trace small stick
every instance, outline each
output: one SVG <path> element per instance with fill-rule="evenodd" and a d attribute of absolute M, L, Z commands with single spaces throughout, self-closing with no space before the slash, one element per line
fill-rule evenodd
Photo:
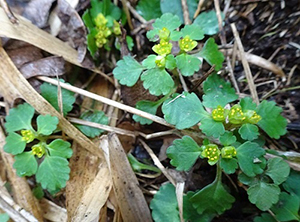
<path fill-rule="evenodd" d="M 181 2 L 183 13 L 184 21 L 185 25 L 190 24 L 189 13 L 187 4 L 187 0 L 181 0 Z"/>
<path fill-rule="evenodd" d="M 238 46 L 241 57 L 242 63 L 245 71 L 246 77 L 248 82 L 251 95 L 253 99 L 256 104 L 259 104 L 259 100 L 258 96 L 251 71 L 250 68 L 249 64 L 245 56 L 245 52 L 241 41 L 235 25 L 236 24 L 232 23 L 231 26 L 233 33 L 234 36 Z"/>
<path fill-rule="evenodd" d="M 194 14 L 193 18 L 195 19 L 199 14 L 201 10 L 203 4 L 205 0 L 200 0 L 197 6 L 197 8 Z"/>
<path fill-rule="evenodd" d="M 135 18 L 139 20 L 142 24 L 146 24 L 147 22 L 143 17 L 139 15 L 135 9 L 131 6 L 129 2 L 127 2 L 127 6 L 132 14 L 133 14 Z"/>
<path fill-rule="evenodd" d="M 132 23 L 130 14 L 127 4 L 127 0 L 121 0 L 123 7 L 124 10 L 127 18 L 128 23 L 130 30 L 133 30 L 134 28 Z"/>
<path fill-rule="evenodd" d="M 19 22 L 19 21 L 15 16 L 13 13 L 5 0 L 0 0 L 0 6 L 2 7 L 8 18 L 12 24 L 18 24 Z"/>

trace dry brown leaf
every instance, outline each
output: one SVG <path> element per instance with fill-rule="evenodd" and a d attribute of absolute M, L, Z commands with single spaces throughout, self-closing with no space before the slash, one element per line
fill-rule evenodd
<path fill-rule="evenodd" d="M 45 219 L 56 222 L 66 222 L 67 220 L 67 213 L 66 209 L 63 208 L 48 200 L 44 198 L 40 201 L 41 208 L 43 209 L 43 215 Z"/>
<path fill-rule="evenodd" d="M 124 222 L 131 222 L 152 221 L 149 208 L 142 192 L 139 187 L 138 181 L 132 169 L 128 160 L 125 152 L 116 134 L 111 133 L 107 136 L 103 136 L 102 139 L 107 140 L 109 148 L 109 162 L 110 170 L 113 182 L 113 187 L 121 214 Z"/>

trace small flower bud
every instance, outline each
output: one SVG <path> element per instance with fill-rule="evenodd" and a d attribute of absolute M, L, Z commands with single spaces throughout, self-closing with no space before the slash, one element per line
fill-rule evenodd
<path fill-rule="evenodd" d="M 181 50 L 187 52 L 192 50 L 197 46 L 197 42 L 192 40 L 189 36 L 185 36 L 184 38 L 179 40 L 179 46 Z"/>
<path fill-rule="evenodd" d="M 26 142 L 26 143 L 30 143 L 31 142 L 36 138 L 35 133 L 31 130 L 21 130 L 22 140 Z"/>
<path fill-rule="evenodd" d="M 212 111 L 212 117 L 215 121 L 219 122 L 223 122 L 226 119 L 227 113 L 226 111 L 229 111 L 227 110 L 225 110 L 222 106 L 218 105 L 218 107 Z"/>
<path fill-rule="evenodd" d="M 234 105 L 230 110 L 228 115 L 228 119 L 230 123 L 235 124 L 242 124 L 243 122 L 246 118 L 243 112 L 242 111 L 241 106 L 239 105 Z"/>
<path fill-rule="evenodd" d="M 254 110 L 247 110 L 244 114 L 246 118 L 245 121 L 245 122 L 253 124 L 256 124 L 261 120 L 261 116 L 257 114 Z"/>
<path fill-rule="evenodd" d="M 39 158 L 40 158 L 45 154 L 45 150 L 44 146 L 40 143 L 37 144 L 33 146 L 32 147 L 32 153 L 38 157 Z"/>
<path fill-rule="evenodd" d="M 221 150 L 221 154 L 222 158 L 226 158 L 229 159 L 236 156 L 237 153 L 235 147 L 231 146 L 225 146 L 227 147 L 223 147 Z"/>
<path fill-rule="evenodd" d="M 211 165 L 213 165 L 217 163 L 220 158 L 220 155 L 221 153 L 217 145 L 215 144 L 207 144 L 209 145 L 205 145 L 201 146 L 202 150 L 201 155 L 203 157 L 208 158 L 208 163 Z"/>
<path fill-rule="evenodd" d="M 164 27 L 160 30 L 159 31 L 159 38 L 162 40 L 168 41 L 170 35 L 170 31 L 165 27 Z"/>

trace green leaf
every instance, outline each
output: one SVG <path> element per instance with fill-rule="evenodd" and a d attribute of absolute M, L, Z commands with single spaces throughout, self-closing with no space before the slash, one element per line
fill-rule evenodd
<path fill-rule="evenodd" d="M 256 111 L 262 118 L 258 123 L 259 127 L 263 129 L 271 138 L 279 139 L 279 137 L 287 133 L 286 132 L 287 121 L 282 115 L 281 117 L 282 108 L 278 107 L 275 102 L 271 101 L 268 101 L 264 100 L 263 102 L 259 104 Z"/>
<path fill-rule="evenodd" d="M 0 216 L 0 221 L 3 222 L 8 222 L 10 218 L 8 214 L 6 213 L 1 213 Z"/>
<path fill-rule="evenodd" d="M 261 216 L 257 216 L 254 218 L 254 222 L 277 222 L 273 216 L 268 213 L 262 213 Z"/>
<path fill-rule="evenodd" d="M 163 103 L 162 110 L 165 120 L 171 124 L 175 125 L 177 129 L 183 129 L 188 128 L 194 125 L 200 121 L 205 117 L 209 115 L 204 109 L 198 97 L 193 93 L 183 92 L 182 94 L 178 95 L 174 95 L 174 97 L 167 100 Z"/>
<path fill-rule="evenodd" d="M 11 132 L 26 129 L 32 129 L 31 122 L 32 119 L 34 114 L 34 108 L 27 103 L 25 103 L 20 105 L 19 105 L 15 108 L 10 109 L 9 114 L 5 119 L 6 120 L 5 127 L 7 132 Z"/>
<path fill-rule="evenodd" d="M 193 56 L 189 55 L 185 53 L 182 54 L 175 57 L 176 61 L 177 67 L 180 71 L 183 76 L 190 76 L 192 75 L 200 69 L 201 61 L 197 58 Z"/>
<path fill-rule="evenodd" d="M 215 70 L 217 71 L 221 69 L 222 68 L 222 64 L 224 61 L 224 57 L 223 53 L 218 50 L 218 46 L 213 38 L 209 38 L 205 43 L 199 55 L 205 59 L 211 66 L 214 65 L 215 65 Z"/>
<path fill-rule="evenodd" d="M 233 132 L 226 131 L 223 135 L 221 135 L 219 139 L 221 144 L 225 146 L 231 145 L 232 144 L 236 142 L 236 138 L 233 134 Z"/>
<path fill-rule="evenodd" d="M 95 0 L 91 0 L 91 7 L 90 11 L 92 18 L 96 18 L 99 13 L 101 13 L 105 16 L 109 15 L 113 17 L 115 20 L 119 20 L 121 16 L 121 10 L 115 5 L 111 2 L 107 5 L 102 4 L 104 3 L 103 1 Z"/>
<path fill-rule="evenodd" d="M 268 166 L 266 173 L 266 175 L 270 176 L 276 185 L 278 185 L 284 182 L 288 177 L 290 172 L 290 168 L 287 162 L 285 162 L 282 158 L 278 157 L 273 158 L 269 159 L 267 164 Z"/>
<path fill-rule="evenodd" d="M 185 25 L 183 29 L 181 29 L 182 35 L 184 36 L 188 36 L 191 38 L 189 39 L 196 40 L 202 40 L 204 38 L 204 34 L 203 30 L 199 26 L 195 24 L 190 24 L 192 25 Z"/>
<path fill-rule="evenodd" d="M 56 191 L 54 190 L 60 189 L 66 186 L 66 182 L 69 178 L 70 169 L 68 165 L 68 161 L 64 158 L 57 156 L 45 156 L 44 160 L 40 165 L 37 172 L 36 177 L 37 182 L 41 183 L 42 188 L 51 191 Z"/>
<path fill-rule="evenodd" d="M 143 60 L 142 64 L 145 68 L 150 69 L 155 68 L 156 66 L 156 65 L 155 61 L 157 56 L 155 55 L 150 55 L 145 59 Z"/>
<path fill-rule="evenodd" d="M 15 156 L 15 161 L 13 165 L 17 172 L 17 175 L 21 177 L 24 176 L 30 176 L 36 173 L 38 168 L 38 164 L 36 159 L 32 152 L 24 152 Z"/>
<path fill-rule="evenodd" d="M 195 194 L 195 195 L 190 198 L 190 200 L 193 204 L 193 207 L 197 209 L 198 214 L 202 214 L 203 212 L 207 211 L 221 215 L 219 214 L 221 214 L 225 211 L 231 208 L 232 204 L 235 200 L 235 198 L 227 192 L 222 183 L 220 180 L 215 180 L 215 181 L 202 189 Z"/>
<path fill-rule="evenodd" d="M 56 156 L 60 157 L 69 158 L 71 157 L 73 152 L 71 148 L 71 144 L 68 142 L 61 139 L 57 139 L 53 141 L 48 145 L 46 146 L 49 151 L 51 156 Z"/>
<path fill-rule="evenodd" d="M 213 108 L 217 108 L 218 105 L 221 105 L 223 107 L 227 104 L 237 99 L 238 99 L 238 97 L 235 92 L 235 91 L 231 86 L 230 82 L 226 82 L 222 79 L 216 74 L 212 74 L 204 81 L 203 85 L 203 89 L 205 94 L 203 97 L 203 105 L 206 107 Z"/>
<path fill-rule="evenodd" d="M 162 13 L 171 13 L 178 16 L 179 17 L 182 24 L 184 23 L 182 7 L 181 2 L 180 0 L 161 0 L 161 4 L 160 5 Z M 187 5 L 189 13 L 189 19 L 192 20 L 193 20 L 193 16 L 197 8 L 198 2 L 198 0 L 187 0 Z"/>
<path fill-rule="evenodd" d="M 98 50 L 98 48 L 95 41 L 95 36 L 97 35 L 98 31 L 96 28 L 92 28 L 94 29 L 91 29 L 89 34 L 87 36 L 87 47 L 91 55 L 95 60 L 96 58 L 96 54 Z"/>
<path fill-rule="evenodd" d="M 140 0 L 138 3 L 138 5 L 136 7 L 137 12 L 146 20 L 148 21 L 152 19 L 155 19 L 161 16 L 162 14 L 161 10 L 160 9 L 160 0 L 150 0 L 152 1 L 146 0 Z"/>
<path fill-rule="evenodd" d="M 95 26 L 92 18 L 91 18 L 89 10 L 86 10 L 83 15 L 82 17 L 82 21 L 83 20 L 85 25 L 87 28 L 90 33 L 91 31 Z"/>
<path fill-rule="evenodd" d="M 153 218 L 155 222 L 180 222 L 177 199 L 175 192 L 175 187 L 171 184 L 167 183 L 169 184 L 162 185 L 159 190 L 154 196 L 150 204 L 150 208 L 152 209 L 152 218 Z"/>
<path fill-rule="evenodd" d="M 166 65 L 165 65 L 167 69 L 172 70 L 176 68 L 176 61 L 174 57 L 174 55 L 170 54 L 167 56 L 166 57 Z"/>
<path fill-rule="evenodd" d="M 250 97 L 245 97 L 241 99 L 239 103 L 241 107 L 243 112 L 245 112 L 247 110 L 255 110 L 257 106 L 253 101 L 254 100 Z"/>
<path fill-rule="evenodd" d="M 233 158 L 229 159 L 221 158 L 220 162 L 220 166 L 226 174 L 231 174 L 235 173 L 235 172 L 238 167 L 237 159 Z"/>
<path fill-rule="evenodd" d="M 237 157 L 239 165 L 242 171 L 248 176 L 253 177 L 258 174 L 261 174 L 263 171 L 260 158 L 265 154 L 265 150 L 258 145 L 258 144 L 251 142 L 248 141 L 237 148 Z"/>
<path fill-rule="evenodd" d="M 148 170 L 159 173 L 161 172 L 159 168 L 156 167 L 151 165 L 147 165 L 140 162 L 130 153 L 128 155 L 128 159 L 130 164 L 132 168 L 135 172 L 140 172 L 142 170 Z"/>
<path fill-rule="evenodd" d="M 138 102 L 137 101 L 136 108 L 138 109 L 154 115 L 156 114 L 157 110 L 157 109 L 161 103 L 156 101 L 151 101 L 143 100 Z M 133 115 L 133 119 L 137 122 L 138 122 L 143 125 L 146 124 L 152 124 L 153 121 L 139 116 L 137 115 Z"/>
<path fill-rule="evenodd" d="M 45 195 L 43 190 L 41 186 L 40 185 L 39 183 L 35 188 L 33 188 L 32 192 L 35 197 L 39 200 L 41 200 L 44 196 Z"/>
<path fill-rule="evenodd" d="M 107 125 L 109 122 L 108 118 L 103 111 L 96 111 L 92 112 L 88 111 L 86 112 L 84 112 L 80 117 L 80 119 L 100 124 Z M 83 133 L 87 136 L 93 138 L 100 135 L 100 134 L 104 132 L 104 130 L 88 126 L 78 124 L 78 125 L 75 126 Z"/>
<path fill-rule="evenodd" d="M 156 68 L 147 70 L 142 74 L 141 78 L 142 79 L 144 88 L 149 90 L 150 94 L 157 96 L 161 95 L 165 95 L 169 93 L 173 88 L 174 86 L 174 82 L 172 78 L 169 74 L 169 73 L 164 70 L 166 69 L 164 69 Z"/>
<path fill-rule="evenodd" d="M 181 138 L 183 139 L 178 139 L 174 140 L 172 145 L 167 149 L 167 155 L 171 160 L 171 164 L 176 167 L 177 170 L 182 171 L 182 170 L 187 171 L 191 168 L 199 157 L 199 156 L 202 151 L 200 147 L 198 145 L 192 138 L 188 136 L 185 136 Z"/>
<path fill-rule="evenodd" d="M 240 127 L 239 131 L 238 131 L 242 138 L 242 139 L 251 141 L 258 138 L 259 134 L 259 130 L 257 126 L 253 124 L 247 123 L 245 124 L 244 124 Z"/>
<path fill-rule="evenodd" d="M 249 197 L 249 201 L 257 206 L 260 210 L 265 211 L 269 209 L 273 204 L 277 203 L 279 199 L 280 189 L 277 185 L 273 184 L 269 184 L 262 181 L 260 181 L 254 185 L 250 186 L 247 191 Z"/>
<path fill-rule="evenodd" d="M 181 24 L 180 20 L 179 20 L 178 16 L 174 15 L 173 15 L 170 13 L 165 13 L 153 23 L 153 27 L 156 29 L 160 30 L 165 27 L 166 28 L 170 31 L 172 31 L 178 28 Z"/>
<path fill-rule="evenodd" d="M 38 131 L 37 129 L 38 134 L 46 135 L 47 136 L 53 133 L 53 132 L 57 127 L 57 125 L 59 122 L 58 118 L 56 116 L 46 115 L 39 115 L 37 118 L 37 125 Z"/>
<path fill-rule="evenodd" d="M 225 132 L 225 130 L 224 126 L 222 122 L 218 122 L 214 120 L 213 120 L 211 116 L 204 118 L 201 120 L 201 124 L 199 128 L 203 131 L 202 132 L 206 134 L 206 136 L 212 136 L 216 138 L 217 138 Z"/>
<path fill-rule="evenodd" d="M 214 35 L 219 32 L 219 26 L 217 16 L 215 11 L 214 10 L 210 10 L 212 11 L 204 12 L 200 13 L 194 21 L 193 23 L 196 24 L 201 27 L 204 32 L 204 34 L 209 35 Z M 224 18 L 224 16 L 222 13 L 222 17 Z"/>
<path fill-rule="evenodd" d="M 116 68 L 114 68 L 113 73 L 115 78 L 119 80 L 120 84 L 125 85 L 130 87 L 134 85 L 138 80 L 141 74 L 144 69 L 144 67 L 136 61 L 133 57 L 129 56 L 124 56 L 123 59 L 118 61 L 117 64 Z"/>
<path fill-rule="evenodd" d="M 242 183 L 249 186 L 256 184 L 258 180 L 256 177 L 250 177 L 245 174 L 242 171 L 238 176 L 238 180 Z"/>
<path fill-rule="evenodd" d="M 23 152 L 24 151 L 26 146 L 26 143 L 23 139 L 22 141 L 22 136 L 16 133 L 12 132 L 6 137 L 6 144 L 4 146 L 4 151 L 13 155 L 19 154 Z"/>
<path fill-rule="evenodd" d="M 281 192 L 279 198 L 279 202 L 271 208 L 271 211 L 274 213 L 277 220 L 282 222 L 285 221 L 300 221 L 300 217 L 298 211 L 299 213 L 300 202 L 299 198 L 295 195 L 293 194 L 289 194 L 285 192 Z"/>
<path fill-rule="evenodd" d="M 215 213 L 205 212 L 204 211 L 201 215 L 197 213 L 190 200 L 190 198 L 196 193 L 194 192 L 188 192 L 187 194 L 183 196 L 183 216 L 185 220 L 185 221 L 194 222 L 204 222 L 211 221 L 216 215 Z"/>
<path fill-rule="evenodd" d="M 285 190 L 289 192 L 297 195 L 300 200 L 300 191 L 299 187 L 300 181 L 300 172 L 299 172 L 292 170 L 291 170 L 290 174 L 286 181 L 284 182 L 283 186 Z"/>
<path fill-rule="evenodd" d="M 58 100 L 58 96 L 57 91 L 58 93 L 58 87 L 50 84 L 48 83 L 43 83 L 40 88 L 41 90 L 41 94 L 57 111 L 61 111 L 59 109 Z M 63 114 L 65 115 L 73 109 L 73 104 L 75 101 L 74 92 L 72 92 L 63 88 L 61 88 L 62 99 L 63 109 Z M 61 80 L 59 81 L 63 82 L 65 81 Z"/>

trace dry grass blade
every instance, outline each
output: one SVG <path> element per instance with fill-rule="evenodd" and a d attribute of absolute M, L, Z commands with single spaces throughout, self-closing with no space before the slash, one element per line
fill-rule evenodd
<path fill-rule="evenodd" d="M 4 133 L 0 127 L 0 156 L 1 154 L 3 160 L 6 167 L 7 172 L 11 187 L 12 187 L 15 201 L 23 208 L 27 211 L 31 213 L 38 221 L 42 221 L 43 219 L 41 209 L 37 200 L 33 195 L 33 194 L 25 178 L 24 177 L 20 177 L 16 175 L 16 171 L 13 168 L 14 159 L 12 155 L 5 152 L 4 152 L 3 148 L 5 143 L 5 137 Z"/>
<path fill-rule="evenodd" d="M 46 199 L 43 199 L 39 201 L 44 213 L 43 215 L 45 219 L 56 222 L 66 222 L 67 220 L 67 213 L 66 209 L 61 207 Z"/>
<path fill-rule="evenodd" d="M 107 136 L 103 136 L 101 140 L 107 140 L 103 144 L 107 143 L 109 150 L 109 162 L 112 180 L 113 180 L 113 186 L 119 208 L 121 212 L 123 221 L 126 222 L 131 222 L 152 221 L 149 208 L 147 203 L 141 190 L 140 190 L 138 181 L 131 167 L 124 150 L 116 134 L 111 133 Z"/>
<path fill-rule="evenodd" d="M 249 85 L 250 91 L 252 98 L 257 105 L 259 102 L 258 94 L 257 93 L 253 78 L 248 62 L 246 58 L 243 46 L 240 38 L 236 28 L 235 24 L 231 24 L 231 27 L 236 41 L 238 46 L 242 62 L 245 72 L 247 80 Z"/>
<path fill-rule="evenodd" d="M 180 182 L 176 184 L 176 195 L 178 204 L 180 219 L 181 222 L 184 222 L 183 213 L 183 201 L 184 187 L 185 183 L 184 182 Z"/>

